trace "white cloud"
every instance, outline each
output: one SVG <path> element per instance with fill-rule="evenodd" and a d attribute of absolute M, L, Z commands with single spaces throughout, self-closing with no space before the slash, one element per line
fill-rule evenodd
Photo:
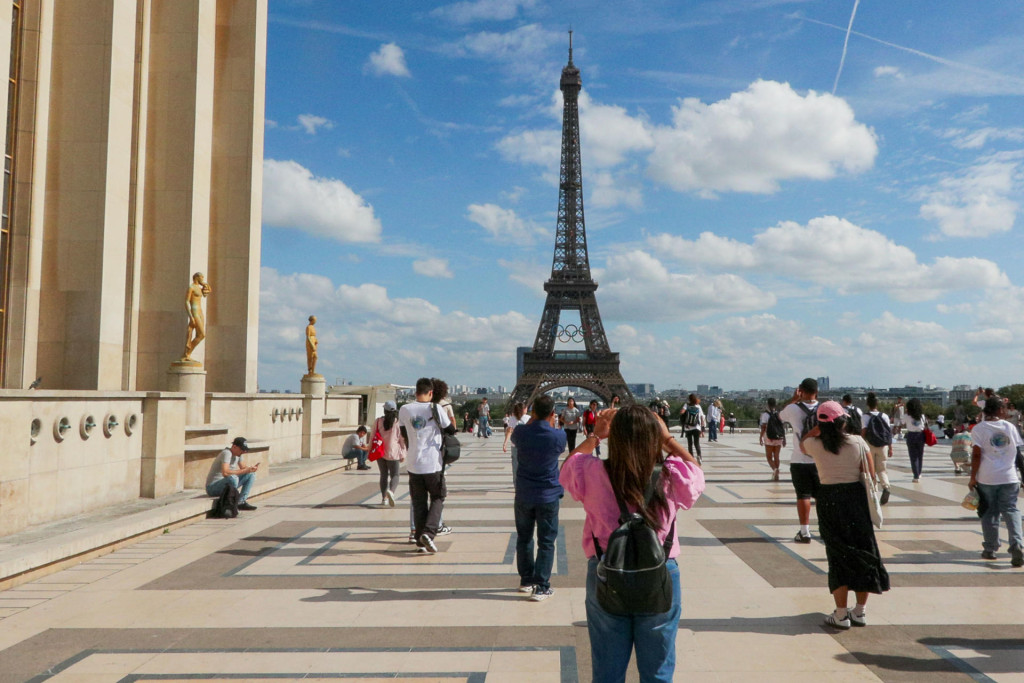
<path fill-rule="evenodd" d="M 545 29 L 538 24 L 528 24 L 504 33 L 492 32 L 480 32 L 466 36 L 453 48 L 456 54 L 467 55 L 505 62 L 532 61 L 544 56 L 552 46 L 565 42 L 565 37 L 563 33 Z"/>
<path fill-rule="evenodd" d="M 454 277 L 449 267 L 448 259 L 438 258 L 427 258 L 425 259 L 415 260 L 412 265 L 414 272 L 427 277 L 449 279 Z"/>
<path fill-rule="evenodd" d="M 842 98 L 812 91 L 801 97 L 786 83 L 759 80 L 727 99 L 707 105 L 694 98 L 685 99 L 673 109 L 673 125 L 654 130 L 655 149 L 650 156 L 648 173 L 654 180 L 682 192 L 697 192 L 706 197 L 722 191 L 762 193 L 776 193 L 781 181 L 792 179 L 831 179 L 841 170 L 853 173 L 865 171 L 872 166 L 878 150 L 874 131 L 855 120 L 854 112 Z"/>
<path fill-rule="evenodd" d="M 477 317 L 461 311 L 442 311 L 438 306 L 422 298 L 392 298 L 387 289 L 375 284 L 337 285 L 325 276 L 303 273 L 283 274 L 272 268 L 261 268 L 260 345 L 260 387 L 297 388 L 298 378 L 305 369 L 303 331 L 308 315 L 317 314 L 320 364 L 317 369 L 329 377 L 345 376 L 358 382 L 411 384 L 419 375 L 439 376 L 457 382 L 475 374 L 480 382 L 491 376 L 494 366 L 514 367 L 515 346 L 533 341 L 537 322 L 515 311 Z"/>
<path fill-rule="evenodd" d="M 333 122 L 326 118 L 310 114 L 302 114 L 297 117 L 299 126 L 307 133 L 314 136 L 320 128 L 330 129 L 334 127 Z"/>
<path fill-rule="evenodd" d="M 1012 230 L 1019 205 L 1008 196 L 1015 190 L 1019 180 L 1018 163 L 991 159 L 978 164 L 957 175 L 945 178 L 935 187 L 925 193 L 925 202 L 920 208 L 920 216 L 937 223 L 941 234 L 950 237 L 981 237 Z"/>
<path fill-rule="evenodd" d="M 959 149 L 980 149 L 990 142 L 1000 140 L 1004 140 L 1018 143 L 1024 141 L 1024 128 L 1003 128 L 985 127 L 980 129 L 969 131 L 962 129 L 951 129 L 945 132 L 945 137 L 952 138 L 952 144 Z"/>
<path fill-rule="evenodd" d="M 654 125 L 643 115 L 632 116 L 622 107 L 597 103 L 585 90 L 580 95 L 580 130 L 585 169 L 605 170 L 636 161 L 637 154 L 648 153 L 647 176 L 679 192 L 696 192 L 708 198 L 722 191 L 764 193 L 776 193 L 782 181 L 794 179 L 828 180 L 841 172 L 857 173 L 872 168 L 878 149 L 874 131 L 855 120 L 854 112 L 844 100 L 829 94 L 810 92 L 802 97 L 786 83 L 756 81 L 745 90 L 710 105 L 688 98 L 674 107 L 671 126 Z M 505 159 L 544 166 L 551 174 L 558 171 L 561 137 L 558 129 L 522 131 L 508 135 L 496 144 Z M 547 112 L 555 121 L 562 116 L 561 92 L 557 92 Z M 637 205 L 635 194 L 614 202 Z"/>
<path fill-rule="evenodd" d="M 509 279 L 522 285 L 537 297 L 541 298 L 545 296 L 544 284 L 551 274 L 551 265 L 534 261 L 511 261 L 504 259 L 499 259 L 498 264 L 509 272 Z"/>
<path fill-rule="evenodd" d="M 489 204 L 472 204 L 467 207 L 468 211 L 466 218 L 483 228 L 496 242 L 510 244 L 532 244 L 538 237 L 547 235 L 548 231 L 534 221 L 519 217 L 514 210 L 487 203 Z"/>
<path fill-rule="evenodd" d="M 640 186 L 631 180 L 624 174 L 617 174 L 603 171 L 592 174 L 590 185 L 591 191 L 591 198 L 590 205 L 597 208 L 609 208 L 624 204 L 634 209 L 640 209 L 643 205 L 643 195 Z"/>
<path fill-rule="evenodd" d="M 403 50 L 396 43 L 385 43 L 375 52 L 370 55 L 366 67 L 368 71 L 378 76 L 389 75 L 403 77 L 410 77 L 411 75 L 407 67 Z"/>
<path fill-rule="evenodd" d="M 948 291 L 1009 286 L 1009 280 L 994 262 L 978 258 L 940 257 L 931 265 L 919 263 L 915 254 L 908 248 L 897 244 L 882 234 L 833 216 L 814 218 L 805 226 L 788 220 L 756 234 L 750 244 L 704 232 L 694 241 L 674 235 L 662 234 L 649 238 L 649 244 L 666 257 L 712 269 L 761 271 L 830 288 L 845 296 L 864 291 L 886 291 L 892 298 L 903 301 L 920 301 L 934 298 Z"/>
<path fill-rule="evenodd" d="M 601 276 L 601 285 L 598 296 L 599 302 L 609 319 L 625 321 L 666 321 L 701 317 L 713 313 L 758 310 L 773 306 L 776 302 L 775 295 L 763 291 L 736 275 L 726 274 L 707 276 L 672 273 L 657 258 L 641 250 L 609 256 Z"/>
<path fill-rule="evenodd" d="M 270 226 L 297 229 L 318 237 L 324 237 L 343 242 L 378 242 L 383 228 L 371 205 L 340 180 L 318 177 L 296 162 L 265 159 L 263 170 L 263 223 Z"/>
<path fill-rule="evenodd" d="M 889 77 L 902 80 L 904 77 L 900 69 L 894 66 L 879 66 L 874 69 L 873 73 L 876 78 Z"/>
<path fill-rule="evenodd" d="M 521 9 L 530 9 L 536 5 L 537 0 L 475 0 L 456 3 L 439 7 L 431 11 L 431 15 L 459 24 L 466 24 L 481 21 L 499 21 L 512 19 L 516 17 Z"/>

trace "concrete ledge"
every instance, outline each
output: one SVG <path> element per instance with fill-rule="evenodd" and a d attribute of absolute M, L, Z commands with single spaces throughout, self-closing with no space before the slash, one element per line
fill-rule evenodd
<path fill-rule="evenodd" d="M 127 540 L 199 517 L 205 517 L 213 501 L 202 492 L 193 489 L 157 500 L 140 499 L 129 504 L 105 508 L 95 513 L 32 528 L 0 539 L 0 587 L 7 587 L 33 579 L 64 567 L 78 558 L 85 559 L 109 552 Z M 257 478 L 249 497 L 266 494 L 314 477 L 349 468 L 350 462 L 336 456 L 325 456 L 320 458 L 302 461 L 300 465 L 281 473 Z"/>

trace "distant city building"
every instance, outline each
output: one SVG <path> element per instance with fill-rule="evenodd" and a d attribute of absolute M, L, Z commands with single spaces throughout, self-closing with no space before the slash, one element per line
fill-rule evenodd
<path fill-rule="evenodd" d="M 711 385 L 713 386 L 708 387 L 707 395 L 714 396 L 720 396 L 724 393 L 721 387 L 716 385 Z"/>
<path fill-rule="evenodd" d="M 830 389 L 830 379 L 828 376 L 826 376 L 817 378 L 818 388 L 819 393 L 831 390 Z"/>
<path fill-rule="evenodd" d="M 709 394 L 709 385 L 705 384 L 698 384 L 697 387 L 696 393 L 701 396 L 705 396 Z"/>
<path fill-rule="evenodd" d="M 647 397 L 652 396 L 656 393 L 654 385 L 650 383 L 630 383 L 626 385 L 634 395 L 638 397 Z"/>
<path fill-rule="evenodd" d="M 517 383 L 524 371 L 524 355 L 532 350 L 532 347 L 526 346 L 521 346 L 516 349 L 517 362 L 516 360 L 516 379 Z"/>

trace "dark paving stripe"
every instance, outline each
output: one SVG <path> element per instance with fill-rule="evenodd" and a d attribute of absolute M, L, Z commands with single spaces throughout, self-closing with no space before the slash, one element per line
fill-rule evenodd
<path fill-rule="evenodd" d="M 559 651 L 562 683 L 586 679 L 579 678 L 578 663 L 585 661 L 589 672 L 589 643 L 585 638 L 587 630 L 566 626 L 517 628 L 499 627 L 446 627 L 442 631 L 418 627 L 354 628 L 272 628 L 256 629 L 238 628 L 178 629 L 53 629 L 26 640 L 0 653 L 0 683 L 41 683 L 94 653 L 226 652 L 228 656 L 245 656 L 245 652 L 405 652 L 420 650 L 427 652 L 451 652 L 471 650 L 498 651 Z M 373 673 L 368 677 L 390 677 L 383 673 Z M 468 680 L 485 680 L 482 676 Z M 390 675 L 401 677 L 397 671 Z M 175 679 L 189 677 L 176 675 Z"/>
<path fill-rule="evenodd" d="M 702 525 L 773 587 L 827 587 L 827 579 L 822 569 L 804 559 L 788 546 L 792 543 L 788 539 L 781 542 L 763 535 L 755 527 L 765 524 L 765 520 L 699 520 Z M 969 573 L 911 572 L 890 573 L 892 587 L 994 587 L 999 586 L 1024 587 L 1024 569 L 1011 569 L 1006 553 L 994 568 L 979 559 L 977 551 L 955 548 L 948 552 L 949 545 L 941 542 L 925 543 L 932 554 L 926 557 L 912 552 L 903 557 L 890 557 L 883 560 L 888 567 L 920 565 L 922 561 L 967 566 L 977 570 Z M 923 527 L 949 524 L 950 521 L 960 522 L 965 520 L 900 520 L 898 523 Z M 980 528 L 976 521 L 964 524 L 972 530 Z M 875 533 L 883 540 L 886 533 L 884 529 Z M 794 533 L 798 526 L 794 519 L 792 526 Z"/>
<path fill-rule="evenodd" d="M 438 597 L 504 599 L 502 591 L 516 589 L 516 574 L 420 574 L 406 575 L 348 574 L 305 576 L 245 576 L 236 574 L 243 566 L 268 555 L 288 544 L 296 546 L 291 552 L 297 558 L 310 557 L 335 540 L 336 534 L 305 535 L 313 528 L 321 530 L 358 531 L 358 522 L 322 521 L 297 521 L 279 523 L 165 575 L 141 587 L 142 590 L 204 590 L 308 588 L 341 591 L 314 600 L 346 599 L 352 600 L 389 598 L 388 590 L 424 588 L 418 599 L 430 600 Z M 585 587 L 586 566 L 581 547 L 583 521 L 566 521 L 560 523 L 564 528 L 564 546 L 555 546 L 566 573 L 552 576 L 552 585 L 556 587 Z M 408 526 L 397 524 L 392 536 L 380 539 L 380 554 L 397 557 L 410 564 L 423 561 L 427 558 L 416 553 L 412 544 L 407 544 Z M 474 520 L 460 523 L 453 533 L 458 534 L 460 528 L 507 526 L 511 539 L 515 535 L 513 522 Z M 392 599 L 414 599 L 411 595 L 394 593 Z M 450 536 L 440 536 L 437 544 L 443 549 Z M 347 591 L 357 587 L 361 594 L 350 596 Z M 372 591 L 363 598 L 362 591 Z"/>

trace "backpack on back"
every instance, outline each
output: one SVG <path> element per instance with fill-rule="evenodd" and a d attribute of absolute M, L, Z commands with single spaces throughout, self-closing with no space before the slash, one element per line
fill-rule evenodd
<path fill-rule="evenodd" d="M 781 439 L 785 437 L 785 427 L 777 411 L 769 411 L 768 415 L 769 415 L 766 425 L 765 436 L 770 439 L 775 440 Z"/>
<path fill-rule="evenodd" d="M 593 539 L 599 561 L 596 571 L 598 604 L 608 613 L 621 616 L 665 613 L 672 607 L 673 586 L 666 562 L 675 536 L 675 519 L 663 544 L 659 542 L 656 533 L 639 513 L 630 513 L 621 499 L 616 495 L 620 511 L 619 526 L 610 536 L 607 549 L 602 553 L 597 537 Z M 645 508 L 653 500 L 655 487 L 661 483 L 661 465 L 656 465 L 648 484 L 644 501 Z"/>
<path fill-rule="evenodd" d="M 868 423 L 865 430 L 865 438 L 868 443 L 873 446 L 878 447 L 886 446 L 892 443 L 892 431 L 890 426 L 885 422 L 880 413 L 877 413 L 870 416 Z"/>
<path fill-rule="evenodd" d="M 683 429 L 689 428 L 700 427 L 700 409 L 698 405 L 687 406 L 682 422 Z"/>
<path fill-rule="evenodd" d="M 238 517 L 238 501 L 239 503 L 238 491 L 232 484 L 228 483 L 218 498 L 214 503 L 211 511 L 207 514 L 207 518 L 216 518 L 230 519 Z"/>
<path fill-rule="evenodd" d="M 817 411 L 817 407 L 813 408 L 808 408 L 803 402 L 796 403 L 805 413 L 804 419 L 802 425 L 802 429 L 799 435 L 801 438 L 815 427 L 818 425 Z"/>

